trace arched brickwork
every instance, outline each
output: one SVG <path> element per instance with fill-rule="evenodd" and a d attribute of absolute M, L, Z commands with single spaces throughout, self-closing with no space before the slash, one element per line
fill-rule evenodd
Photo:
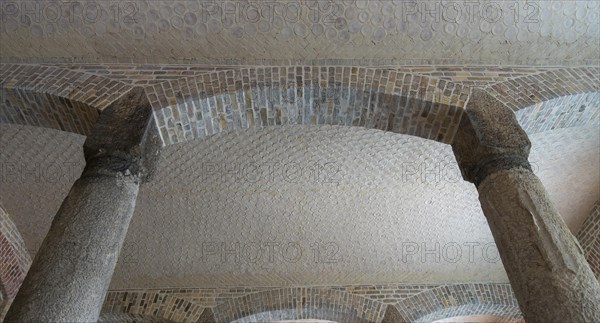
<path fill-rule="evenodd" d="M 518 120 L 525 131 L 530 134 L 561 128 L 574 127 L 596 126 L 600 125 L 600 92 L 587 92 L 578 94 L 568 95 L 537 103 L 519 110 L 515 112 Z"/>
<path fill-rule="evenodd" d="M 147 91 L 154 110 L 156 120 L 165 144 L 178 143 L 219 133 L 252 127 L 261 127 L 292 124 L 319 124 L 357 126 L 413 135 L 446 143 L 451 143 L 470 89 L 460 84 L 419 75 L 408 74 L 386 69 L 351 67 L 288 66 L 284 67 L 259 67 L 217 72 L 167 82 L 148 87 Z"/>
<path fill-rule="evenodd" d="M 28 269 L 31 263 L 31 259 L 26 249 L 25 245 L 17 228 L 0 204 L 0 291 L 2 294 L 0 305 L 0 320 L 2 320 L 14 298 L 24 279 Z"/>
<path fill-rule="evenodd" d="M 11 64 L 0 64 L 0 122 L 46 127 L 87 135 L 99 114 L 106 106 L 131 89 L 132 86 L 96 75 L 73 71 L 50 66 Z"/>
<path fill-rule="evenodd" d="M 216 322 L 234 322 L 238 323 L 270 320 L 319 319 L 340 322 L 378 322 L 382 319 L 385 307 L 383 303 L 336 289 L 312 287 L 275 289 L 254 293 L 241 297 L 229 299 L 214 308 Z"/>
<path fill-rule="evenodd" d="M 590 66 L 588 67 L 565 68 L 547 71 L 532 75 L 523 76 L 487 86 L 486 89 L 488 92 L 514 111 L 517 111 L 547 101 L 558 98 L 572 95 L 593 92 L 599 92 L 600 88 L 597 75 L 600 75 L 600 68 Z"/>
<path fill-rule="evenodd" d="M 158 318 L 163 321 L 184 322 L 194 322 L 198 321 L 204 311 L 204 307 L 193 302 L 159 291 L 149 291 L 140 292 L 136 291 L 114 291 L 107 294 L 102 311 L 102 317 L 106 320 L 110 321 L 111 317 L 125 314 L 130 315 L 137 315 L 148 316 Z"/>
<path fill-rule="evenodd" d="M 208 316 L 208 322 L 248 322 L 312 318 L 345 322 L 402 322 L 425 321 L 458 316 L 481 315 L 494 315 L 502 318 L 507 322 L 517 322 L 522 317 L 509 284 L 482 283 L 478 284 L 420 285 L 404 285 L 400 284 L 314 287 L 289 287 L 285 288 L 255 287 L 209 288 L 204 289 L 192 288 L 153 290 L 110 291 L 103 307 L 102 317 L 107 321 L 120 317 L 133 317 L 141 315 L 178 322 L 204 322 Z"/>
<path fill-rule="evenodd" d="M 492 304 L 465 304 L 467 305 L 454 306 L 437 311 L 429 314 L 414 321 L 415 322 L 430 322 L 448 318 L 457 317 L 487 315 L 496 317 L 496 323 L 524 323 L 521 317 L 520 309 L 516 306 Z"/>
<path fill-rule="evenodd" d="M 585 256 L 589 264 L 597 279 L 600 280 L 600 199 L 595 204 L 589 217 L 585 221 L 577 234 L 577 237 L 582 248 Z"/>
<path fill-rule="evenodd" d="M 160 317 L 146 315 L 136 314 L 111 313 L 102 313 L 98 321 L 100 323 L 136 323 L 140 322 L 147 323 L 171 323 L 175 321 L 173 321 Z"/>
<path fill-rule="evenodd" d="M 402 300 L 395 304 L 387 305 L 395 307 L 387 311 L 388 315 L 401 322 L 427 322 L 449 317 L 473 315 L 494 315 L 506 318 L 507 322 L 521 320 L 521 314 L 517 301 L 513 294 L 509 284 L 458 284 L 454 285 L 445 285 L 425 291 L 413 296 Z"/>
<path fill-rule="evenodd" d="M 468 97 L 469 88 L 459 83 L 395 69 L 339 66 L 279 66 L 275 67 L 255 67 L 220 71 L 148 85 L 146 90 L 151 101 L 164 144 L 177 143 L 218 133 L 256 126 L 260 127 L 284 124 L 323 124 L 360 126 L 413 135 L 448 143 L 452 141 L 464 104 Z M 0 122 L 24 124 L 53 128 L 87 135 L 101 110 L 133 86 L 101 76 L 52 66 L 13 64 L 0 64 Z M 555 127 L 579 126 L 598 123 L 598 84 L 594 77 L 600 70 L 595 67 L 582 67 L 545 70 L 537 74 L 521 76 L 490 85 L 486 89 L 513 110 L 520 111 L 518 115 L 526 129 L 534 132 Z"/>

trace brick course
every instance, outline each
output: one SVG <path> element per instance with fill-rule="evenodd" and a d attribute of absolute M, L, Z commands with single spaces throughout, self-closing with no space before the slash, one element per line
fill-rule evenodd
<path fill-rule="evenodd" d="M 99 75 L 102 68 L 89 72 L 69 70 L 52 66 L 0 64 L 0 82 L 3 100 L 1 122 L 30 124 L 86 134 L 94 123 L 97 113 L 134 84 L 145 84 L 166 144 L 177 143 L 218 133 L 250 127 L 261 127 L 288 124 L 339 124 L 366 127 L 415 135 L 447 143 L 451 141 L 467 97 L 469 86 L 487 84 L 487 90 L 515 111 L 521 123 L 528 132 L 533 133 L 557 128 L 599 124 L 598 67 L 548 69 L 539 72 L 515 69 L 503 75 L 499 72 L 484 73 L 478 70 L 443 68 L 374 68 L 339 66 L 302 66 L 258 67 L 230 69 L 225 66 L 197 70 L 191 78 L 183 69 L 157 66 L 141 68 L 144 83 L 136 83 L 132 66 L 120 81 Z M 423 320 L 473 313 L 496 314 L 518 319 L 514 299 L 502 284 L 465 284 L 458 286 L 399 285 L 392 285 L 281 289 L 265 288 L 200 289 L 109 292 L 105 306 L 105 313 L 124 313 L 134 319 L 138 316 L 156 316 L 175 321 L 197 320 L 206 308 L 218 309 L 215 316 L 230 319 L 259 314 L 266 309 L 288 310 L 279 303 L 274 307 L 258 300 L 269 300 L 286 290 L 287 295 L 306 295 L 318 305 L 324 299 L 342 299 L 349 308 L 360 307 L 370 310 L 352 312 L 357 319 L 382 320 L 386 306 L 395 306 L 404 317 Z M 0 235 L 2 299 L 7 302 L 14 296 L 31 261 L 26 251 L 18 251 L 20 236 L 3 212 Z M 597 202 L 595 209 L 578 235 L 587 258 L 597 277 L 600 271 L 599 207 Z M 285 303 L 295 309 L 287 314 L 300 316 L 311 314 L 293 306 L 297 301 Z M 166 80 L 159 77 L 162 69 L 174 78 Z M 332 313 L 339 313 L 342 306 L 334 302 Z M 92 71 L 89 67 L 72 68 Z M 152 78 L 145 79 L 152 70 Z"/>
<path fill-rule="evenodd" d="M 146 89 L 155 112 L 155 118 L 165 144 L 178 143 L 219 133 L 253 127 L 261 127 L 294 124 L 317 125 L 325 124 L 332 125 L 358 126 L 414 135 L 447 143 L 451 142 L 461 115 L 462 108 L 468 98 L 469 87 L 425 76 L 401 73 L 395 71 L 358 67 L 290 66 L 286 67 L 265 67 L 216 72 L 196 77 L 166 82 Z"/>
<path fill-rule="evenodd" d="M 589 264 L 597 279 L 600 279 L 600 203 L 599 199 L 595 204 L 590 216 L 584 222 L 582 227 L 577 234 L 577 237 L 582 248 L 585 256 Z"/>
<path fill-rule="evenodd" d="M 0 205 L 0 291 L 2 295 L 0 298 L 0 320 L 3 318 L 17 293 L 31 263 L 31 259 L 26 249 L 25 245 L 17 228 L 2 207 Z"/>
<path fill-rule="evenodd" d="M 107 296 L 103 310 L 102 321 L 108 322 L 112 318 L 124 315 L 147 315 L 179 322 L 194 322 L 206 308 L 212 308 L 217 322 L 249 322 L 274 319 L 302 319 L 311 318 L 332 320 L 342 322 L 382 322 L 388 306 L 394 306 L 405 321 L 425 321 L 463 315 L 496 315 L 503 318 L 503 322 L 516 322 L 522 318 L 516 301 L 509 284 L 481 284 L 417 285 L 403 285 L 405 284 L 274 288 L 270 287 L 237 287 L 213 289 L 192 288 L 181 289 L 111 291 Z M 386 302 L 376 296 L 382 296 L 393 302 Z"/>
<path fill-rule="evenodd" d="M 597 67 L 549 68 L 478 66 L 399 66 L 377 67 L 325 66 L 237 66 L 119 64 L 66 64 L 44 65 L 0 64 L 1 122 L 34 125 L 87 134 L 101 110 L 135 84 L 145 85 L 164 144 L 179 143 L 225 131 L 285 124 L 321 124 L 358 126 L 414 135 L 446 143 L 451 143 L 471 86 L 484 86 L 486 90 L 517 112 L 522 124 L 528 131 L 537 132 L 550 129 L 599 123 L 598 81 L 596 76 L 600 71 Z"/>
<path fill-rule="evenodd" d="M 103 77 L 49 66 L 34 65 L 0 64 L 0 122 L 45 127 L 86 135 L 94 124 L 100 111 L 117 98 L 131 89 L 129 85 Z"/>

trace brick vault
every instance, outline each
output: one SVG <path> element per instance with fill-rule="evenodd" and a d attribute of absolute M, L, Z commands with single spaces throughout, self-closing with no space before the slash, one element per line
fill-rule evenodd
<path fill-rule="evenodd" d="M 9 321 L 196 322 L 262 322 L 310 319 L 339 322 L 462 322 L 572 320 L 594 321 L 600 271 L 600 94 L 598 58 L 599 17 L 597 1 L 405 1 L 361 0 L 289 1 L 5 1 L 1 2 L 0 57 L 0 316 Z M 561 309 L 549 310 L 562 298 Z"/>

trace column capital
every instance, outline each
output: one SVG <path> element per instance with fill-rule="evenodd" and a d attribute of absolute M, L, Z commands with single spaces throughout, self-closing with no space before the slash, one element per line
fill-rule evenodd
<path fill-rule="evenodd" d="M 478 186 L 487 176 L 501 170 L 521 167 L 531 170 L 528 160 L 531 144 L 527 134 L 520 126 L 513 112 L 499 101 L 482 89 L 472 89 L 471 94 L 452 145 L 453 150 L 464 179 Z"/>
<path fill-rule="evenodd" d="M 84 154 L 86 161 L 86 167 L 81 177 L 96 176 L 122 176 L 136 180 L 149 180 L 153 174 L 160 147 L 160 140 L 153 118 L 152 109 L 144 89 L 140 87 L 135 87 L 115 101 L 102 111 L 96 123 L 84 144 Z"/>
<path fill-rule="evenodd" d="M 102 111 L 84 145 L 86 164 L 83 174 L 73 185 L 53 220 L 50 228 L 5 319 L 8 322 L 96 322 L 98 318 L 135 206 L 141 181 L 149 179 L 160 150 L 160 143 L 150 104 L 143 88 L 137 87 L 126 93 Z"/>

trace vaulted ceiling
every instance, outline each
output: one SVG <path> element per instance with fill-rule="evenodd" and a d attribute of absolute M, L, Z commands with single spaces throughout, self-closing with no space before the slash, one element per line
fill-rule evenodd
<path fill-rule="evenodd" d="M 142 188 L 111 288 L 156 288 L 198 286 L 272 286 L 402 282 L 419 284 L 476 281 L 507 282 L 506 274 L 491 244 L 493 239 L 479 205 L 474 186 L 462 181 L 449 145 L 408 135 L 372 129 L 326 125 L 290 125 L 278 127 L 254 128 L 174 140 L 166 136 L 159 167 L 156 179 Z M 90 78 L 100 79 L 106 93 L 135 84 L 147 87 L 149 93 L 174 91 L 170 81 L 214 71 L 277 65 L 358 66 L 401 71 L 435 82 L 439 79 L 467 86 L 485 86 L 522 77 L 518 86 L 537 88 L 535 76 L 565 66 L 598 66 L 599 1 L 481 1 L 477 6 L 461 1 L 418 2 L 361 0 L 327 1 L 133 1 L 84 2 L 1 2 L 0 61 L 51 66 L 65 78 L 64 96 L 80 91 Z M 530 159 L 570 229 L 576 232 L 600 196 L 600 152 L 598 82 L 595 89 L 576 98 L 522 106 L 535 120 L 517 111 L 521 124 L 528 129 L 533 145 Z M 0 202 L 14 220 L 32 254 L 36 252 L 57 209 L 84 165 L 81 147 L 85 136 L 46 128 L 10 124 L 0 123 L 2 178 Z M 154 115 L 170 117 L 181 103 L 164 93 Z M 48 87 L 20 89 L 24 95 L 49 92 Z M 31 101 L 41 104 L 51 96 L 32 96 Z M 81 108 L 95 107 L 89 99 Z"/>

